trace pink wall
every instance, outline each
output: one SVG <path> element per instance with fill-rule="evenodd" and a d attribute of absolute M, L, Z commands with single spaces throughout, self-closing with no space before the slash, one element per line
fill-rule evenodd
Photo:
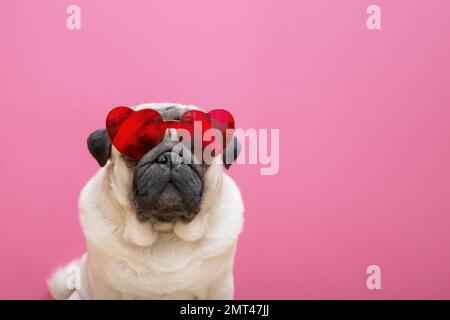
<path fill-rule="evenodd" d="M 1 107 L 0 204 L 0 298 L 48 298 L 45 279 L 56 266 L 83 253 L 84 243 L 77 216 L 77 197 L 81 188 L 98 167 L 88 153 L 84 142 L 89 133 L 103 124 L 106 113 L 115 105 L 133 105 L 149 101 L 173 101 L 206 107 L 226 107 L 234 114 L 241 128 L 281 128 L 280 173 L 274 176 L 260 176 L 258 166 L 235 166 L 230 172 L 241 187 L 247 208 L 245 229 L 240 240 L 236 266 L 236 298 L 375 298 L 450 298 L 450 1 L 358 0 L 334 1 L 266 0 L 178 1 L 7 0 L 0 2 L 0 103 Z M 82 9 L 82 30 L 72 32 L 65 27 L 66 7 L 73 2 Z M 382 30 L 370 31 L 366 28 L 366 7 L 374 2 L 382 8 Z M 377 263 L 382 269 L 382 290 L 366 289 L 366 266 Z"/>

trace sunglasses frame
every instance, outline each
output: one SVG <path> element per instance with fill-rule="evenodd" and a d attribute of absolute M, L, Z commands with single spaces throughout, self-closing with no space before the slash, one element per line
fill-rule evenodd
<path fill-rule="evenodd" d="M 195 125 L 197 121 L 201 123 L 202 147 L 202 153 L 210 143 L 217 143 L 221 142 L 220 152 L 213 151 L 213 156 L 220 154 L 231 140 L 235 125 L 234 119 L 231 113 L 224 109 L 215 109 L 206 113 L 199 110 L 188 110 L 182 114 L 179 120 L 164 120 L 160 112 L 154 109 L 144 109 L 136 111 L 126 106 L 119 106 L 110 111 L 106 119 L 106 129 L 112 145 L 123 155 L 130 159 L 138 161 L 148 152 L 160 144 L 163 139 L 167 129 L 187 130 L 194 139 L 190 139 L 192 149 L 196 150 L 192 143 L 199 140 L 195 140 Z M 221 134 L 220 139 L 216 139 L 216 135 L 212 136 L 210 141 L 204 141 L 204 134 L 210 129 L 218 130 Z"/>

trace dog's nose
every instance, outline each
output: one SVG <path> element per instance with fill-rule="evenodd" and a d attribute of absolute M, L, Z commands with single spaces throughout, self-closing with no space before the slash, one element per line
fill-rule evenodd
<path fill-rule="evenodd" d="M 166 164 L 170 162 L 171 162 L 170 156 L 170 152 L 167 152 L 162 154 L 157 158 L 156 162 L 160 164 Z"/>
<path fill-rule="evenodd" d="M 178 164 L 181 164 L 182 160 L 180 156 L 174 152 L 169 151 L 162 154 L 157 158 L 156 163 L 167 166 L 168 167 L 173 167 Z"/>

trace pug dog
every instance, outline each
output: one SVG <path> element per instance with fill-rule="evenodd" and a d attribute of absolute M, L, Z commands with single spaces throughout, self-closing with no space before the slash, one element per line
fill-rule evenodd
<path fill-rule="evenodd" d="M 173 154 L 175 130 L 168 128 L 160 144 L 146 153 L 138 162 L 120 154 L 112 145 L 104 128 L 90 134 L 87 142 L 89 151 L 101 167 L 82 190 L 79 200 L 80 221 L 86 241 L 87 252 L 80 258 L 57 270 L 47 282 L 53 299 L 232 299 L 234 294 L 233 267 L 237 241 L 242 228 L 244 207 L 240 192 L 234 181 L 222 169 L 223 165 L 227 170 L 230 164 L 219 158 L 236 159 L 240 146 L 236 140 L 228 145 L 220 156 L 215 157 L 211 163 L 185 163 L 177 154 Z M 196 107 L 169 103 L 153 103 L 136 106 L 134 110 L 149 108 L 159 111 L 164 120 L 178 120 L 186 110 L 200 110 Z"/>

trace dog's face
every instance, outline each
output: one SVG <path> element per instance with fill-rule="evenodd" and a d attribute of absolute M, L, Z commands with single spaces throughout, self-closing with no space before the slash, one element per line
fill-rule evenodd
<path fill-rule="evenodd" d="M 176 130 L 168 129 L 164 138 L 159 145 L 149 151 L 139 160 L 132 160 L 121 154 L 112 146 L 107 135 L 106 130 L 100 129 L 91 134 L 88 139 L 88 149 L 97 160 L 101 166 L 105 166 L 110 159 L 108 166 L 113 194 L 121 204 L 130 208 L 135 212 L 139 220 L 144 221 L 148 219 L 153 219 L 164 222 L 169 222 L 179 219 L 189 222 L 199 213 L 205 193 L 216 185 L 221 174 L 211 174 L 211 170 L 221 172 L 220 163 L 194 163 L 185 160 L 191 158 L 185 154 L 191 152 L 185 148 L 180 148 L 180 143 L 176 138 Z M 157 105 L 152 104 L 141 106 L 135 109 L 152 108 L 160 112 L 164 120 L 178 120 L 182 114 L 193 107 L 170 104 Z M 231 151 L 234 155 L 226 158 L 235 160 L 237 156 L 239 147 L 236 140 L 224 151 L 223 158 Z M 227 169 L 231 164 L 226 164 Z"/>

